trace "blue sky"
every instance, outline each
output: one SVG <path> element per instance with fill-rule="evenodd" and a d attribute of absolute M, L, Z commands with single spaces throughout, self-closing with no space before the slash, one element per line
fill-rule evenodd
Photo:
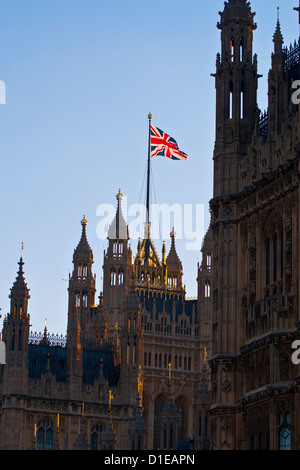
<path fill-rule="evenodd" d="M 84 213 L 89 221 L 88 236 L 94 255 L 98 291 L 102 272 L 103 250 L 107 243 L 97 238 L 96 229 L 99 218 L 95 213 L 99 204 L 115 204 L 119 187 L 127 197 L 129 205 L 139 202 L 147 159 L 148 111 L 153 112 L 153 123 L 174 137 L 189 157 L 187 162 L 174 162 L 167 159 L 153 159 L 152 166 L 157 203 L 205 204 L 206 228 L 208 223 L 208 202 L 212 196 L 213 165 L 212 160 L 215 132 L 215 98 L 214 79 L 209 75 L 215 71 L 216 54 L 220 51 L 220 32 L 216 26 L 224 1 L 176 0 L 129 1 L 75 0 L 0 0 L 0 79 L 5 81 L 7 89 L 7 104 L 0 106 L 0 175 L 1 232 L 0 255 L 0 306 L 3 315 L 9 311 L 9 291 L 16 276 L 22 241 L 24 245 L 25 274 L 31 295 L 29 306 L 33 331 L 43 331 L 45 317 L 50 332 L 65 334 L 67 321 L 67 278 L 72 266 L 73 251 L 79 241 L 81 230 L 80 222 Z M 261 109 L 267 108 L 267 77 L 273 45 L 272 41 L 279 5 L 281 25 L 286 45 L 295 40 L 299 32 L 296 13 L 292 12 L 297 0 L 252 0 L 252 9 L 256 14 L 258 29 L 255 33 L 254 50 L 258 55 L 260 79 L 258 102 Z M 197 261 L 201 259 L 200 251 L 185 251 L 185 240 L 178 240 L 177 247 L 184 266 L 184 278 L 188 296 L 196 296 Z M 162 241 L 154 240 L 160 254 Z"/>

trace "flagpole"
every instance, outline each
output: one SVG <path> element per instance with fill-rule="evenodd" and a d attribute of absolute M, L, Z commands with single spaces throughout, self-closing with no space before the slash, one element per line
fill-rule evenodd
<path fill-rule="evenodd" d="M 147 195 L 146 208 L 147 212 L 146 217 L 146 231 L 145 235 L 146 241 L 146 250 L 145 255 L 147 262 L 149 258 L 149 249 L 150 227 L 150 177 L 151 169 L 150 165 L 151 157 L 151 126 L 152 116 L 151 111 L 148 115 L 149 125 L 149 133 L 148 154 L 148 164 L 147 185 Z"/>

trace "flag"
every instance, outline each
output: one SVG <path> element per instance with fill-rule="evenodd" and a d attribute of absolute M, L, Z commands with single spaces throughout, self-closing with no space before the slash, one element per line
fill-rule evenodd
<path fill-rule="evenodd" d="M 179 149 L 177 143 L 174 139 L 164 132 L 151 124 L 150 129 L 151 134 L 150 137 L 150 148 L 151 146 L 150 153 L 151 157 L 160 156 L 167 157 L 174 160 L 187 160 L 187 155 Z"/>

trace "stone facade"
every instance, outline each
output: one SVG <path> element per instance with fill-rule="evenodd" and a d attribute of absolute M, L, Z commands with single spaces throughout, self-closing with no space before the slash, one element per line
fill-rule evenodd
<path fill-rule="evenodd" d="M 299 400 L 298 396 L 299 370 L 291 361 L 293 340 L 299 336 L 299 169 L 300 143 L 300 109 L 292 101 L 292 81 L 300 79 L 300 43 L 296 43 L 288 49 L 283 47 L 283 38 L 278 20 L 273 40 L 274 50 L 268 81 L 268 111 L 262 114 L 257 107 L 257 57 L 252 52 L 253 36 L 256 26 L 250 4 L 244 0 L 227 1 L 218 27 L 221 31 L 222 51 L 218 54 L 215 75 L 217 99 L 216 141 L 214 155 L 214 196 L 211 201 L 214 263 L 213 278 L 213 340 L 210 364 L 212 373 L 211 449 L 299 449 L 299 438 L 296 428 L 299 417 Z"/>
<path fill-rule="evenodd" d="M 108 247 L 104 254 L 103 284 L 97 305 L 95 301 L 96 278 L 92 271 L 93 253 L 87 240 L 87 220 L 83 217 L 81 239 L 73 254 L 73 271 L 69 279 L 69 299 L 67 337 L 49 336 L 46 327 L 43 335 L 30 334 L 30 318 L 28 312 L 29 290 L 25 281 L 23 269 L 24 263 L 21 256 L 17 279 L 11 291 L 11 312 L 4 318 L 3 339 L 6 345 L 6 365 L 0 365 L 0 449 L 102 449 L 107 450 L 172 449 L 209 448 L 208 416 L 210 395 L 209 389 L 210 381 L 205 365 L 210 352 L 211 305 L 210 301 L 211 263 L 211 231 L 206 237 L 209 253 L 204 250 L 204 262 L 199 269 L 199 291 L 206 299 L 186 299 L 182 279 L 182 265 L 176 251 L 174 229 L 171 234 L 171 247 L 167 257 L 164 243 L 161 261 L 151 239 L 139 241 L 136 258 L 132 259 L 128 228 L 122 214 L 122 195 L 120 191 L 117 196 L 118 207 L 108 233 Z"/>

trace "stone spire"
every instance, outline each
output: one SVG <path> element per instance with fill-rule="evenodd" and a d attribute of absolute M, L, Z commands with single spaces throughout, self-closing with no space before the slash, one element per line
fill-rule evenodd
<path fill-rule="evenodd" d="M 30 298 L 29 294 L 29 290 L 25 281 L 24 273 L 23 268 L 24 264 L 23 259 L 23 255 L 22 253 L 19 263 L 19 268 L 17 276 L 15 281 L 11 290 L 10 298 L 12 298 L 12 296 L 22 296 L 27 298 L 28 299 Z"/>
<path fill-rule="evenodd" d="M 84 215 L 83 218 L 81 222 L 82 228 L 82 232 L 80 241 L 76 248 L 74 252 L 73 258 L 73 262 L 75 263 L 79 261 L 84 262 L 93 263 L 93 253 L 91 248 L 88 242 L 86 232 L 86 228 L 88 224 L 88 222 L 85 217 Z"/>
<path fill-rule="evenodd" d="M 273 38 L 274 45 L 275 49 L 274 51 L 276 55 L 282 53 L 282 48 L 284 41 L 283 36 L 281 30 L 280 22 L 279 17 L 279 6 L 278 8 L 278 16 L 276 28 Z"/>
<path fill-rule="evenodd" d="M 182 272 L 182 264 L 177 253 L 175 243 L 176 234 L 174 228 L 173 228 L 170 234 L 171 240 L 171 246 L 170 251 L 167 257 L 166 262 L 168 270 L 168 272 L 173 271 L 178 271 Z"/>
<path fill-rule="evenodd" d="M 115 217 L 109 228 L 108 233 L 108 239 L 113 240 L 128 240 L 129 238 L 129 232 L 128 227 L 123 215 L 122 209 L 122 205 L 123 195 L 120 188 L 118 195 L 117 193 L 116 198 L 118 202 L 117 205 L 117 209 Z"/>

